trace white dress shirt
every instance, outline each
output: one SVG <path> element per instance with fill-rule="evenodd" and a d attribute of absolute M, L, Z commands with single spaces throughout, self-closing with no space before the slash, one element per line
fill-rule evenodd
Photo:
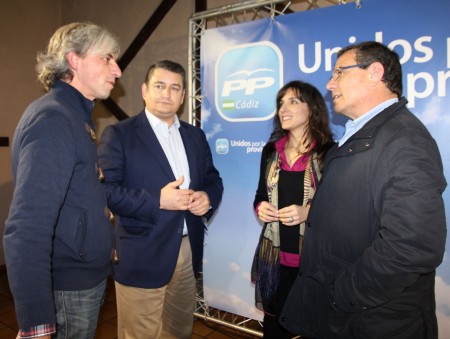
<path fill-rule="evenodd" d="M 174 116 L 174 123 L 169 127 L 167 123 L 162 121 L 146 109 L 145 110 L 146 116 L 164 152 L 176 179 L 184 175 L 184 181 L 180 188 L 184 189 L 189 188 L 190 180 L 189 164 L 183 142 L 179 131 L 180 123 L 177 115 Z M 184 220 L 183 236 L 187 234 L 187 230 L 186 221 Z"/>

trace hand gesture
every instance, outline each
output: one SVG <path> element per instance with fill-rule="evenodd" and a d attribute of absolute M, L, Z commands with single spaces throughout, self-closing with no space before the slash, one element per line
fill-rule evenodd
<path fill-rule="evenodd" d="M 279 219 L 284 225 L 289 226 L 294 226 L 306 221 L 309 211 L 309 205 L 307 206 L 302 206 L 293 204 L 293 205 L 288 206 L 283 208 L 278 211 L 279 213 Z"/>
<path fill-rule="evenodd" d="M 180 189 L 179 187 L 183 184 L 184 180 L 184 176 L 182 176 L 174 181 L 169 183 L 161 189 L 160 202 L 160 208 L 168 210 L 187 210 L 191 198 L 190 198 L 194 191 L 190 189 Z"/>
<path fill-rule="evenodd" d="M 202 216 L 206 214 L 209 210 L 210 206 L 210 201 L 208 196 L 206 192 L 200 191 L 195 191 L 190 197 L 188 208 L 191 213 L 198 216 Z"/>
<path fill-rule="evenodd" d="M 258 216 L 260 220 L 266 223 L 269 222 L 277 221 L 279 217 L 278 212 L 278 210 L 268 202 L 266 201 L 262 201 L 264 202 L 261 202 L 258 208 Z"/>

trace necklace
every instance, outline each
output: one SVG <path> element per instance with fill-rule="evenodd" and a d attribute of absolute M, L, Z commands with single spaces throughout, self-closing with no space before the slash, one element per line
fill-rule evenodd
<path fill-rule="evenodd" d="M 307 153 L 307 150 L 303 150 L 302 152 L 301 146 L 300 144 L 296 146 L 289 146 L 285 147 L 285 150 L 291 149 L 295 149 L 295 150 L 297 154 L 297 156 L 302 155 Z M 287 143 L 286 145 L 288 145 Z"/>
<path fill-rule="evenodd" d="M 297 157 L 306 154 L 309 150 L 309 146 L 308 148 L 306 139 L 304 135 L 296 137 L 291 133 L 289 133 L 287 142 L 285 145 L 285 150 L 294 149 L 297 154 Z M 292 145 L 297 144 L 296 147 Z"/>

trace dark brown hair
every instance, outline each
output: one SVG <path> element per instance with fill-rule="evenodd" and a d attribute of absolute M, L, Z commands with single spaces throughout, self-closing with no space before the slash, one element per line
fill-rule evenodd
<path fill-rule="evenodd" d="M 304 144 L 308 149 L 314 141 L 316 146 L 310 151 L 318 154 L 321 163 L 327 151 L 333 144 L 332 134 L 329 127 L 328 110 L 322 95 L 317 88 L 305 82 L 299 81 L 291 81 L 283 86 L 277 93 L 276 102 L 277 113 L 273 120 L 273 124 L 274 128 L 268 142 L 268 147 L 272 147 L 275 152 L 275 142 L 288 134 L 287 130 L 282 129 L 278 113 L 281 107 L 281 100 L 289 89 L 292 89 L 298 99 L 302 102 L 307 104 L 310 111 L 308 123 L 306 130 L 306 139 L 308 144 Z"/>

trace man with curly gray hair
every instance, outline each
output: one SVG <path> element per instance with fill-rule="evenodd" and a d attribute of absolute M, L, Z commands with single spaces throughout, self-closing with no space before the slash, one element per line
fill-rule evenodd
<path fill-rule="evenodd" d="M 116 60 L 120 52 L 117 39 L 105 28 L 89 23 L 72 23 L 59 28 L 52 37 L 45 52 L 38 54 L 36 72 L 48 93 L 29 105 L 16 128 L 12 147 L 14 186 L 14 193 L 9 215 L 5 225 L 4 246 L 9 283 L 13 294 L 19 328 L 18 338 L 94 338 L 99 309 L 104 295 L 107 278 L 111 271 L 112 231 L 105 196 L 99 179 L 101 172 L 97 165 L 95 135 L 92 114 L 95 99 L 107 99 L 121 73 Z"/>

